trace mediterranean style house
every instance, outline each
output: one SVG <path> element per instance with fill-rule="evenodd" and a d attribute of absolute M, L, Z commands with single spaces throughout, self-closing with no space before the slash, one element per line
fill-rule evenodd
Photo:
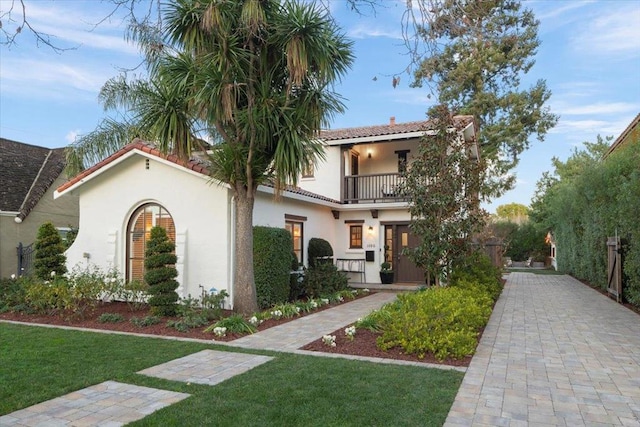
<path fill-rule="evenodd" d="M 28 273 L 29 264 L 26 262 L 27 254 L 36 238 L 39 227 L 46 222 L 51 222 L 63 234 L 73 228 L 77 228 L 79 215 L 78 198 L 74 196 L 59 200 L 54 200 L 53 195 L 55 189 L 66 181 L 63 171 L 65 167 L 64 148 L 51 149 L 0 138 L 0 278 Z M 19 266 L 17 248 L 24 249 L 25 258 Z"/>
<path fill-rule="evenodd" d="M 173 155 L 163 154 L 151 144 L 138 139 L 59 187 L 55 193 L 55 198 L 80 197 L 80 232 L 67 254 L 68 266 L 95 264 L 105 269 L 115 268 L 129 280 L 142 278 L 145 243 L 152 225 L 162 225 L 176 244 L 179 296 L 199 295 L 202 289 L 214 288 L 232 293 L 234 215 L 231 190 L 225 185 L 211 180 L 206 162 L 194 158 L 186 162 Z M 325 145 L 326 158 L 317 164 L 307 167 L 297 187 L 288 187 L 281 196 L 275 199 L 273 187 L 259 186 L 254 209 L 254 225 L 286 228 L 292 233 L 295 253 L 303 264 L 308 265 L 306 252 L 310 238 L 319 237 L 331 242 L 334 252 L 334 262 L 356 283 L 379 283 L 380 264 L 386 261 L 392 263 L 395 282 L 424 282 L 423 273 L 402 254 L 402 248 L 415 244 L 415 238 L 409 231 L 408 204 L 395 191 L 402 170 L 410 163 L 420 138 L 425 134 L 428 122 L 395 123 L 394 118 L 386 125 L 322 131 L 320 137 Z M 457 116 L 454 123 L 459 136 L 473 142 L 477 139 L 475 123 L 471 116 Z M 478 157 L 478 150 L 475 144 L 470 156 Z"/>

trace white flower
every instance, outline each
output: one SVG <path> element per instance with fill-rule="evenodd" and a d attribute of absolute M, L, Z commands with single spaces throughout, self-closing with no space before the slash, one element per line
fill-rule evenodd
<path fill-rule="evenodd" d="M 342 302 L 344 301 L 344 298 L 341 296 L 339 296 L 338 299 L 341 303 Z"/>
<path fill-rule="evenodd" d="M 51 271 L 51 274 L 50 272 L 51 277 L 55 277 L 56 273 L 55 271 Z"/>
<path fill-rule="evenodd" d="M 329 304 L 329 299 L 325 298 L 321 298 L 322 303 L 325 304 Z"/>
<path fill-rule="evenodd" d="M 356 328 L 353 326 L 351 326 L 344 329 L 345 335 L 350 338 L 351 338 L 352 340 L 356 333 Z"/>
<path fill-rule="evenodd" d="M 367 288 L 364 288 L 362 291 L 366 293 L 370 292 L 371 291 Z"/>
<path fill-rule="evenodd" d="M 12 274 L 11 277 L 12 280 L 15 280 L 16 276 L 15 274 Z"/>
<path fill-rule="evenodd" d="M 47 280 L 43 282 L 45 283 L 43 284 L 47 284 L 51 283 Z"/>
<path fill-rule="evenodd" d="M 280 310 L 270 311 L 271 316 L 276 318 L 277 319 L 281 317 L 283 313 Z"/>
<path fill-rule="evenodd" d="M 296 306 L 296 312 L 299 313 L 301 312 L 301 308 Z"/>
<path fill-rule="evenodd" d="M 226 334 L 227 327 L 215 327 L 213 331 L 216 336 L 220 337 L 224 337 Z"/>
<path fill-rule="evenodd" d="M 252 316 L 249 320 L 249 324 L 250 322 L 253 326 L 257 326 L 259 323 L 259 321 L 257 317 L 256 316 Z"/>
<path fill-rule="evenodd" d="M 318 303 L 314 300 L 311 301 L 311 306 L 312 308 L 316 308 L 318 307 Z"/>
<path fill-rule="evenodd" d="M 322 338 L 323 343 L 332 347 L 336 347 L 336 341 L 335 343 L 336 338 L 335 335 L 324 335 Z"/>

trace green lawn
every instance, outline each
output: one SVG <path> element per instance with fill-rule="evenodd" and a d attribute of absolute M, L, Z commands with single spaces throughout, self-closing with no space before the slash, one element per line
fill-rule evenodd
<path fill-rule="evenodd" d="M 229 351 L 229 347 L 157 339 L 53 329 L 0 323 L 0 415 L 98 383 L 110 380 L 189 393 L 191 397 L 155 413 L 131 425 L 230 426 L 300 425 L 309 426 L 420 425 L 425 426 L 439 426 L 443 424 L 464 375 L 459 372 L 408 366 L 400 366 L 280 353 L 260 352 L 276 357 L 269 362 L 215 386 L 193 385 L 147 377 L 134 373 L 139 370 L 208 348 Z"/>

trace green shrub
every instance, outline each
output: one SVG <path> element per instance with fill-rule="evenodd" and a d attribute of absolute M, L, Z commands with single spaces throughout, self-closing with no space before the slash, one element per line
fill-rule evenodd
<path fill-rule="evenodd" d="M 477 250 L 459 264 L 454 267 L 449 279 L 449 285 L 467 289 L 471 287 L 478 286 L 488 292 L 494 303 L 499 297 L 503 288 L 502 271 L 493 265 L 490 258 L 485 254 Z"/>
<path fill-rule="evenodd" d="M 146 282 L 149 286 L 149 292 L 150 296 L 148 303 L 151 307 L 152 313 L 158 315 L 171 316 L 176 313 L 176 303 L 179 297 L 175 291 L 179 285 L 175 279 L 178 273 L 174 266 L 178 258 L 173 252 L 175 248 L 175 244 L 170 240 L 164 228 L 160 227 L 152 227 L 150 236 L 145 253 L 145 263 L 146 272 L 144 277 Z"/>
<path fill-rule="evenodd" d="M 333 256 L 333 250 L 329 242 L 321 238 L 310 238 L 308 245 L 308 264 L 310 268 L 315 267 L 322 258 L 331 257 Z"/>
<path fill-rule="evenodd" d="M 131 318 L 130 321 L 133 324 L 138 327 L 144 327 L 153 325 L 158 324 L 162 321 L 160 317 L 151 315 L 152 316 L 146 316 L 142 318 L 134 317 Z"/>
<path fill-rule="evenodd" d="M 124 317 L 121 314 L 117 313 L 103 313 L 97 318 L 98 322 L 103 323 L 116 323 L 124 321 Z"/>
<path fill-rule="evenodd" d="M 167 320 L 167 326 L 175 329 L 181 332 L 186 332 L 190 329 L 199 327 L 207 325 L 209 323 L 206 317 L 202 315 L 198 314 L 191 314 L 193 315 L 183 316 L 176 320 Z"/>
<path fill-rule="evenodd" d="M 19 277 L 21 278 L 9 279 L 0 279 L 0 312 L 3 312 L 13 310 L 18 307 L 24 306 L 26 301 L 25 278 Z"/>
<path fill-rule="evenodd" d="M 439 361 L 448 358 L 459 359 L 474 353 L 480 328 L 485 326 L 491 313 L 492 300 L 484 290 L 478 288 L 472 289 L 461 289 L 453 287 L 437 287 L 420 292 L 399 295 L 395 303 L 388 305 L 383 309 L 389 313 L 379 316 L 377 326 L 384 331 L 378 339 L 378 346 L 384 350 L 399 346 L 408 354 L 415 354 L 421 358 L 428 353 L 432 353 Z"/>
<path fill-rule="evenodd" d="M 43 280 L 51 280 L 52 274 L 60 276 L 64 275 L 67 271 L 66 264 L 66 257 L 64 254 L 65 247 L 58 231 L 50 221 L 41 225 L 38 231 L 35 246 L 34 272 L 35 276 Z"/>
<path fill-rule="evenodd" d="M 236 314 L 225 318 L 206 328 L 203 332 L 213 333 L 215 328 L 226 328 L 226 333 L 237 333 L 239 334 L 254 333 L 257 331 L 256 327 L 247 321 L 241 314 Z"/>
<path fill-rule="evenodd" d="M 290 294 L 290 275 L 292 262 L 291 255 L 293 248 L 292 236 L 287 230 L 280 228 L 256 226 L 253 231 L 254 272 L 257 298 L 259 307 L 266 308 L 275 304 L 287 302 Z"/>
<path fill-rule="evenodd" d="M 307 296 L 313 298 L 334 294 L 347 288 L 348 283 L 348 279 L 345 273 L 339 271 L 335 265 L 328 263 L 319 263 L 314 267 L 307 270 L 304 277 L 303 285 Z"/>

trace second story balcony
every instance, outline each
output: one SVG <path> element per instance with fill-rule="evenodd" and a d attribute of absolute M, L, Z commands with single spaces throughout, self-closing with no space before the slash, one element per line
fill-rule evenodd
<path fill-rule="evenodd" d="M 342 202 L 347 204 L 356 203 L 377 203 L 400 202 L 407 200 L 400 195 L 399 188 L 402 179 L 399 173 L 381 173 L 377 174 L 357 175 L 345 176 L 342 189 Z"/>

